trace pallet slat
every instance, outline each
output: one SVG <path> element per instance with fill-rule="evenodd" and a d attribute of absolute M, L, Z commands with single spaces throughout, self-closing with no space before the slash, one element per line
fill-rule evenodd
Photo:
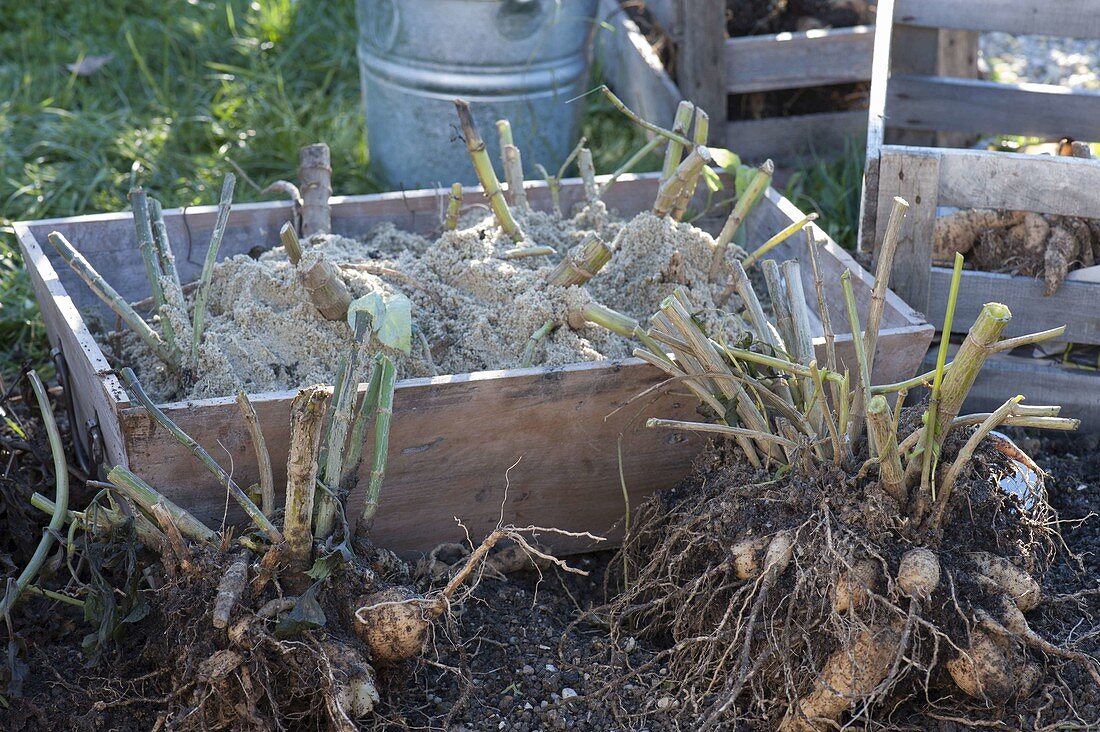
<path fill-rule="evenodd" d="M 727 39 L 725 46 L 725 81 L 727 92 L 735 94 L 812 87 L 866 81 L 870 79 L 874 36 L 873 26 L 859 26 L 850 28 L 819 30 L 796 33 L 781 33 L 774 36 L 754 36 Z"/>
<path fill-rule="evenodd" d="M 978 31 L 999 31 L 1016 34 L 1032 34 L 1095 39 L 1100 38 L 1100 0 L 963 0 L 897 0 L 896 23 L 917 26 L 949 28 Z"/>
<path fill-rule="evenodd" d="M 1096 113 L 1100 105 L 1100 93 L 1081 90 L 1070 92 L 1064 87 L 1035 84 L 1012 85 L 980 80 L 932 76 L 894 75 L 889 79 L 886 116 L 892 126 L 918 130 L 938 131 L 942 130 L 981 134 L 1008 134 L 1042 136 L 1066 136 L 1089 140 L 1100 138 L 1100 125 Z"/>
<path fill-rule="evenodd" d="M 726 146 L 739 154 L 742 159 L 748 162 L 761 162 L 768 157 L 781 165 L 790 164 L 815 154 L 826 155 L 829 151 L 842 150 L 848 141 L 858 142 L 864 136 L 867 124 L 867 114 L 863 111 L 850 111 L 750 120 L 738 120 L 727 123 L 725 132 Z"/>

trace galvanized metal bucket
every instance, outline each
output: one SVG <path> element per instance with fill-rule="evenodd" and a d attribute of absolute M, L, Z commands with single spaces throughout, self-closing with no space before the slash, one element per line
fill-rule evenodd
<path fill-rule="evenodd" d="M 499 159 L 494 121 L 508 117 L 527 172 L 538 162 L 555 171 L 575 143 L 582 102 L 566 103 L 584 90 L 598 0 L 357 0 L 359 31 L 358 50 L 372 172 L 389 185 L 407 189 L 477 182 L 458 129 L 453 100 L 457 96 L 470 100 L 476 120 L 495 160 Z"/>

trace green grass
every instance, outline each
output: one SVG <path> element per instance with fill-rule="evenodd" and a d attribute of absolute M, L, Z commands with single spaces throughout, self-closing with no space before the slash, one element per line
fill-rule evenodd
<path fill-rule="evenodd" d="M 11 221 L 126 209 L 126 192 L 135 184 L 145 185 L 169 206 L 215 202 L 222 177 L 237 165 L 262 187 L 276 178 L 294 178 L 299 146 L 323 139 L 332 149 L 335 189 L 347 194 L 378 191 L 368 172 L 355 46 L 356 26 L 353 1 L 296 2 L 291 0 L 157 2 L 142 0 L 77 3 L 42 0 L 34 3 L 5 3 L 0 41 L 0 362 L 0 373 L 8 375 L 23 361 L 43 362 L 46 345 L 11 232 Z M 86 56 L 109 54 L 115 57 L 91 77 L 69 74 L 64 65 Z M 238 185 L 238 201 L 258 200 L 260 191 L 244 179 Z"/>
<path fill-rule="evenodd" d="M 817 222 L 841 247 L 853 252 L 857 246 L 858 226 L 860 213 L 862 180 L 865 162 L 863 145 L 851 139 L 846 144 L 842 155 L 833 159 L 817 158 L 805 168 L 793 174 L 787 183 L 785 194 L 798 208 L 806 212 L 817 212 L 820 218 Z"/>

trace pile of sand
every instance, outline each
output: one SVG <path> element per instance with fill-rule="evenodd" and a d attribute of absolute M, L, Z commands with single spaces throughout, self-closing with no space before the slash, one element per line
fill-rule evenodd
<path fill-rule="evenodd" d="M 613 220 L 600 202 L 567 219 L 536 211 L 517 216 L 529 242 L 552 246 L 558 255 L 506 260 L 500 254 L 516 245 L 501 233 L 492 216 L 480 209 L 465 215 L 462 229 L 444 233 L 434 240 L 382 224 L 360 241 L 336 236 L 312 237 L 303 258 L 323 257 L 340 265 L 341 276 L 355 298 L 377 290 L 402 293 L 413 302 L 414 337 L 411 354 L 394 354 L 402 378 L 519 367 L 530 335 L 548 320 L 565 323 L 566 315 L 593 300 L 644 321 L 679 283 L 690 288 L 708 330 L 741 328 L 741 320 L 717 307 L 706 275 L 714 245 L 711 236 L 693 226 L 643 213 L 625 224 Z M 353 341 L 348 324 L 324 320 L 312 304 L 281 246 L 254 258 L 242 254 L 219 263 L 214 272 L 199 368 L 192 384 L 181 384 L 136 337 L 128 333 L 115 340 L 114 360 L 134 367 L 155 400 L 195 399 L 233 395 L 240 387 L 251 393 L 294 389 L 313 383 L 331 383 L 340 357 Z M 630 356 L 633 343 L 596 326 L 573 330 L 564 325 L 553 331 L 534 352 L 534 365 L 550 365 Z M 585 287 L 558 288 L 545 285 L 545 279 L 561 257 L 594 231 L 616 250 L 609 264 Z M 736 310 L 740 303 L 734 298 L 725 308 Z"/>

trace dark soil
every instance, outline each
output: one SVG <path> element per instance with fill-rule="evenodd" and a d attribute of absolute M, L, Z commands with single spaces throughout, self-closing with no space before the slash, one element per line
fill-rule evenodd
<path fill-rule="evenodd" d="M 664 663 L 646 666 L 660 647 L 660 639 L 618 638 L 614 648 L 610 640 L 608 617 L 590 611 L 603 605 L 617 586 L 618 567 L 610 552 L 570 558 L 571 564 L 590 573 L 586 578 L 553 569 L 512 574 L 506 580 L 485 578 L 447 623 L 441 624 L 429 651 L 417 662 L 379 671 L 383 702 L 368 729 L 519 730 L 694 729 L 692 719 L 684 714 L 682 693 L 669 681 Z M 41 600 L 27 600 L 12 616 L 11 648 L 0 666 L 0 692 L 11 708 L 0 707 L 0 730 L 78 729 L 151 730 L 167 709 L 179 706 L 167 661 L 178 668 L 203 659 L 180 657 L 178 643 L 187 615 L 166 597 L 144 621 L 133 624 L 94 666 L 80 650 L 80 639 L 90 630 L 78 611 Z M 1100 654 L 1100 634 L 1093 630 L 1100 615 L 1100 519 L 1080 520 L 1100 511 L 1100 458 L 1095 437 L 1077 436 L 1063 440 L 1019 440 L 1051 475 L 1046 484 L 1067 545 L 1076 558 L 1063 551 L 1047 573 L 1043 594 L 1050 599 L 1029 617 L 1035 630 L 1059 645 L 1071 643 L 1086 653 Z M 1047 671 L 1063 681 L 1018 707 L 975 715 L 1004 723 L 999 729 L 1038 729 L 1058 720 L 1076 720 L 1082 730 L 1100 725 L 1100 693 L 1084 671 L 1073 665 L 1048 663 Z M 9 438 L 2 445 L 4 463 L 11 465 L 2 487 L 7 506 L 20 503 L 29 489 L 51 492 L 31 450 Z M 17 567 L 28 552 L 13 536 L 38 533 L 18 512 L 0 514 L 0 542 Z M 972 727 L 947 717 L 930 723 L 922 704 L 896 710 L 892 717 L 900 729 L 964 730 Z M 23 419 L 30 428 L 28 444 L 37 444 L 31 420 Z M 200 639 L 192 639 L 194 649 L 209 650 Z M 0 582 L 12 572 L 0 566 Z"/>

